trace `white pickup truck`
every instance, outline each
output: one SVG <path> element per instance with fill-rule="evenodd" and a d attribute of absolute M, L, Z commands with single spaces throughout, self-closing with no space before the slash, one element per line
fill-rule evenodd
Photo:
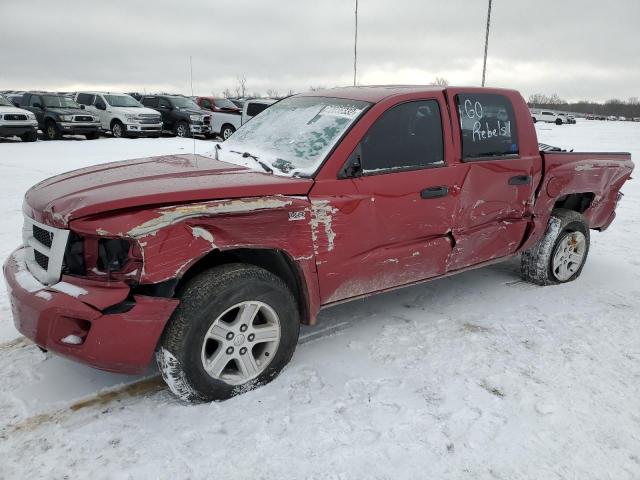
<path fill-rule="evenodd" d="M 102 131 L 111 131 L 115 138 L 128 137 L 140 137 L 145 136 L 157 138 L 161 136 L 163 126 L 161 114 L 155 110 L 145 107 L 128 94 L 96 92 L 76 92 L 75 100 L 100 118 Z"/>
<path fill-rule="evenodd" d="M 550 123 L 554 123 L 557 125 L 561 125 L 563 122 L 562 118 L 555 112 L 548 110 L 532 110 L 531 113 L 532 119 L 534 123 L 539 122 Z"/>
<path fill-rule="evenodd" d="M 30 111 L 15 107 L 8 99 L 0 94 L 0 137 L 8 137 L 17 136 L 26 142 L 32 142 L 37 140 L 38 122 L 34 114 Z"/>

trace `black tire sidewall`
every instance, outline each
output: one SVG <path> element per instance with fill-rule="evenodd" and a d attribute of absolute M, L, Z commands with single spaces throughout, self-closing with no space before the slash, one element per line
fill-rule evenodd
<path fill-rule="evenodd" d="M 189 126 L 186 122 L 182 121 L 181 121 L 176 124 L 175 129 L 175 135 L 179 137 L 184 138 L 189 137 Z M 180 127 L 184 127 L 184 135 L 181 136 L 179 133 Z"/>
<path fill-rule="evenodd" d="M 204 401 L 225 399 L 268 382 L 276 376 L 289 361 L 297 344 L 299 329 L 299 318 L 290 293 L 279 284 L 256 278 L 251 278 L 244 281 L 233 281 L 210 296 L 208 300 L 198 305 L 197 313 L 190 318 L 181 338 L 179 351 L 171 351 L 181 364 L 187 381 L 201 396 Z M 241 302 L 251 300 L 260 301 L 270 306 L 277 314 L 280 322 L 281 336 L 277 351 L 266 369 L 256 378 L 243 385 L 231 385 L 211 377 L 205 370 L 202 364 L 201 353 L 205 335 L 216 318 L 229 308 Z"/>
<path fill-rule="evenodd" d="M 113 124 L 112 129 L 112 133 L 114 138 L 122 138 L 126 137 L 125 130 L 123 123 L 118 120 L 115 120 Z M 116 136 L 115 130 L 117 125 L 120 129 L 120 136 Z"/>
<path fill-rule="evenodd" d="M 234 128 L 228 125 L 224 127 L 221 132 L 221 137 L 224 141 L 225 140 L 235 132 Z M 230 132 L 226 139 L 224 134 L 226 130 Z"/>
<path fill-rule="evenodd" d="M 549 279 L 552 283 L 557 284 L 567 283 L 572 281 L 579 277 L 586 263 L 586 262 L 590 247 L 590 237 L 588 229 L 584 223 L 577 221 L 573 221 L 564 226 L 558 235 L 551 252 L 548 262 Z M 553 260 L 561 242 L 568 233 L 572 233 L 577 231 L 581 232 L 585 237 L 586 241 L 586 247 L 585 254 L 579 269 L 567 280 L 560 280 L 555 276 L 553 268 Z"/>

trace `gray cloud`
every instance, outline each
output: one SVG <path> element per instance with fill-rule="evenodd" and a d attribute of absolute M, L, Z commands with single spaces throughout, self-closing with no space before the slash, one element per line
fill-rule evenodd
<path fill-rule="evenodd" d="M 236 75 L 246 75 L 249 91 L 280 90 L 305 90 L 311 85 L 333 86 L 352 82 L 353 0 L 300 1 L 194 0 L 181 2 L 158 0 L 152 2 L 68 0 L 52 8 L 49 1 L 0 2 L 0 88 L 36 88 L 66 90 L 85 88 L 146 91 L 167 90 L 189 93 L 189 56 L 193 56 L 195 94 L 209 94 L 234 86 Z M 607 4 L 594 0 L 494 0 L 488 70 L 488 84 L 520 89 L 525 95 L 535 92 L 556 92 L 567 99 L 600 98 L 640 96 L 640 34 L 636 24 L 640 19 L 640 3 L 636 0 L 615 0 Z M 428 83 L 440 74 L 456 84 L 478 84 L 480 80 L 486 10 L 485 0 L 360 0 L 359 33 L 359 82 L 364 83 Z"/>

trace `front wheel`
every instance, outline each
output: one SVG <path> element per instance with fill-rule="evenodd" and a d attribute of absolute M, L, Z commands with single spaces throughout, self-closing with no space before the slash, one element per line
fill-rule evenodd
<path fill-rule="evenodd" d="M 261 268 L 242 264 L 227 264 L 210 269 L 191 279 L 180 294 L 180 303 L 164 332 L 156 356 L 160 372 L 172 392 L 187 402 L 223 400 L 270 382 L 290 360 L 296 347 L 299 331 L 299 316 L 296 302 L 291 292 L 280 278 Z"/>
<path fill-rule="evenodd" d="M 47 139 L 52 140 L 57 140 L 61 138 L 62 136 L 55 122 L 50 120 L 51 121 L 48 121 L 45 127 L 45 134 Z"/>
<path fill-rule="evenodd" d="M 181 121 L 176 124 L 175 131 L 176 136 L 181 137 L 185 137 L 189 136 L 190 132 L 189 126 L 185 121 Z"/>
<path fill-rule="evenodd" d="M 581 273 L 587 258 L 590 242 L 589 227 L 586 219 L 580 213 L 569 210 L 559 209 L 553 211 L 550 221 L 544 236 L 535 246 L 521 255 L 521 274 L 523 279 L 539 285 L 549 285 L 569 282 L 575 280 Z"/>
<path fill-rule="evenodd" d="M 112 134 L 114 138 L 121 138 L 125 136 L 126 134 L 126 129 L 121 121 L 117 120 L 115 120 L 112 125 L 111 128 Z"/>
<path fill-rule="evenodd" d="M 555 120 L 555 124 L 558 125 L 562 125 L 563 123 L 562 119 L 559 118 Z"/>
<path fill-rule="evenodd" d="M 37 132 L 29 132 L 24 134 L 19 138 L 21 138 L 23 142 L 35 142 L 37 139 Z"/>

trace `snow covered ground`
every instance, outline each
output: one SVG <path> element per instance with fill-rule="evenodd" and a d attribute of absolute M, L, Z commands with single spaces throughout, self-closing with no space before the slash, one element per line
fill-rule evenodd
<path fill-rule="evenodd" d="M 542 288 L 520 282 L 517 260 L 322 311 L 318 327 L 303 329 L 301 343 L 289 367 L 272 384 L 225 402 L 193 406 L 181 404 L 164 389 L 151 369 L 146 380 L 103 373 L 45 353 L 21 339 L 13 327 L 6 294 L 0 295 L 0 478 L 90 478 L 355 479 L 640 479 L 640 258 L 633 248 L 640 243 L 640 187 L 634 180 L 626 185 L 616 221 L 606 233 L 593 233 L 589 258 L 580 280 L 566 285 Z M 20 241 L 22 193 L 32 184 L 52 174 L 105 161 L 168 153 L 193 152 L 192 140 L 160 139 L 37 142 L 32 145 L 0 140 L 0 197 L 5 213 L 0 220 L 0 256 L 4 258 Z M 631 151 L 636 161 L 640 158 L 640 124 L 613 122 L 581 122 L 574 126 L 538 125 L 540 141 L 578 150 Z M 211 151 L 211 142 L 196 141 L 197 152 Z"/>

